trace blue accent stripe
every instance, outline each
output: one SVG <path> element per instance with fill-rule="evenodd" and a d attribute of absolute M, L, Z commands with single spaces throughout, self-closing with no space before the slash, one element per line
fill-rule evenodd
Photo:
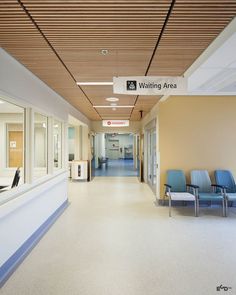
<path fill-rule="evenodd" d="M 49 229 L 57 219 L 64 211 L 67 207 L 68 207 L 69 203 L 67 199 L 41 226 L 26 240 L 23 244 L 0 268 L 0 287 L 4 286 L 3 285 L 26 257 L 30 252 L 36 245 L 43 236 Z"/>

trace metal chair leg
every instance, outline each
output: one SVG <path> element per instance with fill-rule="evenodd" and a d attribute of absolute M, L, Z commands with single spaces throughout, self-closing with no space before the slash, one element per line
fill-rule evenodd
<path fill-rule="evenodd" d="M 171 197 L 169 195 L 169 217 L 171 217 Z"/>
<path fill-rule="evenodd" d="M 199 209 L 200 207 L 199 202 L 199 198 L 197 198 L 197 216 L 199 216 Z"/>
<path fill-rule="evenodd" d="M 228 202 L 227 197 L 224 199 L 225 203 L 225 217 L 229 216 L 228 215 Z"/>
<path fill-rule="evenodd" d="M 222 203 L 222 212 L 223 210 L 222 215 L 224 217 L 226 217 L 225 204 L 225 199 L 223 196 Z"/>
<path fill-rule="evenodd" d="M 198 208 L 197 201 L 196 199 L 194 203 L 195 211 L 195 217 L 198 217 Z"/>

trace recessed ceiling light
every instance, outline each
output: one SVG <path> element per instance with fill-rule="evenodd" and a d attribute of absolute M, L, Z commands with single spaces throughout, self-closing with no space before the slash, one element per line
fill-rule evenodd
<path fill-rule="evenodd" d="M 110 97 L 105 99 L 110 102 L 114 102 L 119 101 L 119 98 L 114 97 Z"/>
<path fill-rule="evenodd" d="M 84 86 L 100 86 L 109 85 L 113 85 L 113 82 L 76 82 L 77 85 Z"/>
<path fill-rule="evenodd" d="M 135 106 L 131 105 L 115 105 L 117 106 L 109 105 L 95 105 L 92 107 L 97 108 L 114 108 L 112 107 L 121 108 L 132 108 Z"/>
<path fill-rule="evenodd" d="M 102 55 L 106 55 L 110 52 L 106 49 L 102 49 L 101 52 Z"/>

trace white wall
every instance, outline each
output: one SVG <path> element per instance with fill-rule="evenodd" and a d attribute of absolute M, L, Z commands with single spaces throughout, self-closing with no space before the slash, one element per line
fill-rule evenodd
<path fill-rule="evenodd" d="M 16 189 L 1 193 L 0 208 L 0 239 L 1 243 L 0 260 L 0 266 L 9 259 L 26 240 L 67 200 L 67 166 L 65 166 L 67 159 L 67 131 L 65 127 L 63 137 L 66 144 L 62 147 L 64 159 L 64 168 L 57 172 L 46 176 L 44 178 L 32 183 L 30 180 L 25 184 Z M 62 121 L 67 122 L 69 113 L 86 124 L 91 125 L 88 119 L 65 101 L 55 92 L 46 85 L 2 49 L 0 47 L 0 97 L 7 99 L 8 101 L 27 108 L 28 115 L 30 115 L 30 108 L 49 116 L 53 116 Z M 26 139 L 26 143 L 30 145 L 29 140 L 31 139 Z M 30 161 L 27 161 L 27 165 L 31 165 Z"/>
<path fill-rule="evenodd" d="M 0 266 L 4 264 L 10 256 L 12 256 L 19 247 L 47 220 L 49 216 L 51 216 L 58 207 L 66 201 L 67 197 L 67 178 L 66 174 L 62 174 L 54 179 L 42 185 L 22 194 L 18 197 L 0 206 L 0 239 L 1 243 L 0 260 Z"/>

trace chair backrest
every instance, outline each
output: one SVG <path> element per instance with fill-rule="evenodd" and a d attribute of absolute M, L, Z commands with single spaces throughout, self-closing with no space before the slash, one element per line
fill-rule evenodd
<path fill-rule="evenodd" d="M 20 179 L 20 170 L 18 167 L 15 173 L 11 188 L 17 187 Z"/>
<path fill-rule="evenodd" d="M 227 186 L 228 187 L 227 192 L 230 193 L 235 193 L 236 191 L 236 187 L 235 183 L 234 178 L 231 172 L 227 170 L 216 170 L 215 172 L 215 176 L 216 184 L 221 185 Z"/>
<path fill-rule="evenodd" d="M 171 185 L 172 188 L 171 189 L 172 192 L 186 192 L 186 179 L 183 171 L 181 170 L 167 170 L 167 184 Z"/>
<path fill-rule="evenodd" d="M 192 170 L 191 173 L 191 184 L 199 186 L 199 192 L 210 193 L 212 190 L 211 186 L 211 182 L 208 171 L 206 170 Z"/>

